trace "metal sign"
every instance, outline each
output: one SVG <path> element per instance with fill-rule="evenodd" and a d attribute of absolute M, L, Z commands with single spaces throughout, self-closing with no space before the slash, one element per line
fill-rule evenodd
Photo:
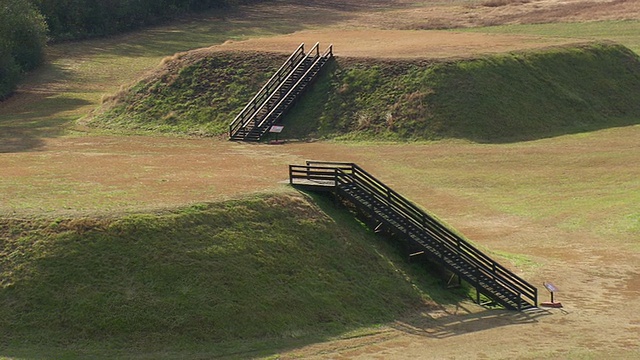
<path fill-rule="evenodd" d="M 545 282 L 544 285 L 547 290 L 552 293 L 557 292 L 558 290 L 556 286 L 550 283 Z"/>
<path fill-rule="evenodd" d="M 542 283 L 546 289 L 550 292 L 551 301 L 549 302 L 543 302 L 542 301 L 541 306 L 546 307 L 561 308 L 563 307 L 561 303 L 559 302 L 554 301 L 554 293 L 559 290 L 556 286 L 550 283 L 546 282 Z"/>
<path fill-rule="evenodd" d="M 283 125 L 272 125 L 269 131 L 271 133 L 281 133 L 284 127 Z"/>

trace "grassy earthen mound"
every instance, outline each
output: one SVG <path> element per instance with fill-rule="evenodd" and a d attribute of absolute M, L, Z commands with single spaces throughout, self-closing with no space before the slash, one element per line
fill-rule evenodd
<path fill-rule="evenodd" d="M 0 326 L 3 344 L 39 344 L 50 346 L 99 342 L 101 347 L 125 347 L 157 350 L 180 343 L 189 347 L 202 343 L 217 344 L 242 340 L 249 346 L 257 341 L 281 342 L 303 337 L 312 338 L 335 335 L 351 328 L 389 321 L 404 313 L 433 302 L 428 294 L 431 288 L 440 288 L 419 267 L 409 266 L 395 250 L 359 226 L 345 214 L 334 212 L 332 217 L 303 196 L 291 194 L 261 195 L 222 203 L 195 205 L 162 213 L 144 213 L 108 219 L 72 218 L 17 220 L 0 220 L 0 276 Z"/>
<path fill-rule="evenodd" d="M 283 136 L 293 138 L 330 138 L 416 140 L 459 138 L 480 142 L 504 142 L 525 140 L 637 123 L 640 116 L 640 60 L 637 54 L 622 46 L 611 43 L 590 43 L 463 59 L 438 60 L 349 58 L 337 57 L 307 94 L 285 118 L 286 130 Z M 127 90 L 106 99 L 103 110 L 91 120 L 92 126 L 213 136 L 225 134 L 228 124 L 285 58 L 284 53 L 200 51 L 179 55 L 166 61 L 158 72 Z"/>

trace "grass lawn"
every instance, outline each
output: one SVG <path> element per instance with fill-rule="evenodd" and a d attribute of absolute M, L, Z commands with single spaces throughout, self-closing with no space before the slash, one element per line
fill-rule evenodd
<path fill-rule="evenodd" d="M 191 337 L 199 333 L 198 320 L 180 313 L 181 305 L 210 318 L 239 311 L 240 306 L 230 299 L 226 313 L 192 301 L 209 297 L 220 289 L 206 282 L 209 276 L 222 276 L 225 263 L 209 261 L 234 255 L 251 261 L 235 270 L 236 279 L 217 279 L 222 286 L 259 279 L 255 269 L 243 274 L 243 269 L 269 260 L 279 275 L 289 267 L 274 260 L 279 252 L 293 251 L 299 263 L 305 251 L 289 231 L 311 239 L 310 248 L 332 247 L 343 254 L 375 260 L 341 272 L 364 271 L 374 263 L 392 274 L 374 284 L 383 294 L 396 282 L 406 285 L 402 291 L 411 292 L 425 284 L 411 284 L 376 249 L 366 246 L 367 235 L 338 215 L 328 218 L 312 204 L 290 204 L 280 213 L 277 198 L 253 197 L 254 210 L 241 202 L 220 202 L 247 193 L 288 193 L 279 182 L 286 178 L 286 164 L 312 159 L 356 162 L 396 190 L 448 222 L 538 283 L 550 278 L 560 280 L 568 313 L 524 324 L 507 319 L 484 319 L 477 329 L 453 312 L 441 311 L 444 322 L 421 313 L 422 322 L 400 335 L 384 335 L 410 351 L 411 344 L 436 351 L 500 351 L 501 346 L 490 342 L 519 335 L 519 347 L 501 357 L 528 356 L 532 350 L 589 359 L 593 345 L 600 354 L 618 354 L 629 358 L 637 353 L 637 259 L 640 229 L 640 125 L 630 126 L 509 144 L 480 144 L 459 140 L 425 143 L 326 142 L 293 143 L 278 147 L 245 145 L 207 139 L 185 139 L 107 135 L 82 128 L 74 122 L 98 106 L 103 96 L 131 83 L 175 52 L 252 37 L 281 35 L 317 25 L 290 25 L 277 16 L 229 14 L 197 18 L 113 38 L 51 45 L 48 65 L 29 75 L 17 96 L 0 104 L 0 236 L 5 264 L 0 291 L 10 303 L 0 310 L 0 358 L 189 358 L 267 356 L 337 336 L 345 338 L 378 332 L 375 320 L 360 321 L 365 328 L 343 335 L 330 324 L 318 335 L 309 323 L 285 336 L 244 341 L 208 329 L 211 338 L 225 341 L 213 344 Z M 464 31 L 521 33 L 581 39 L 613 39 L 640 53 L 638 21 L 488 27 Z M 315 272 L 317 283 L 301 286 L 319 310 L 342 307 L 341 297 L 348 296 L 352 279 L 345 275 L 338 287 L 346 292 L 330 297 L 316 294 L 318 283 L 331 281 Z M 312 217 L 297 219 L 296 227 L 275 235 L 273 228 L 286 227 L 295 209 L 316 214 Z M 365 299 L 352 297 L 349 304 L 357 312 L 359 306 L 388 300 L 401 307 L 396 300 L 371 295 Z M 357 243 L 335 242 L 332 233 L 337 222 L 345 239 L 358 238 Z M 148 318 L 155 320 L 160 337 L 148 342 Z M 273 303 L 288 317 L 286 304 L 262 287 Z M 377 276 L 358 280 L 359 293 L 367 294 L 367 281 L 377 282 Z M 343 266 L 347 260 L 323 259 L 327 269 Z M 251 295 L 262 283 L 238 288 Z M 236 325 L 239 332 L 252 320 L 247 315 Z M 17 288 L 26 301 L 17 303 L 11 292 Z M 88 290 L 97 301 L 73 296 Z M 349 351 L 371 345 L 352 346 L 349 342 L 338 345 Z M 319 356 L 331 357 L 337 350 L 326 347 Z M 224 216 L 237 220 L 236 227 L 227 228 Z M 340 318 L 319 312 L 317 321 Z M 65 291 L 55 293 L 48 284 L 66 286 Z M 435 330 L 446 336 L 431 338 L 427 330 Z M 252 258 L 258 250 L 269 251 L 268 256 Z M 253 227 L 253 232 L 244 235 L 238 228 Z M 139 267 L 135 274 L 126 272 L 131 264 Z M 223 242 L 229 232 L 237 242 Z M 85 271 L 99 265 L 98 274 Z M 90 329 L 75 326 L 86 321 Z M 167 257 L 181 262 L 163 263 Z M 143 306 L 149 298 L 153 307 Z"/>
<path fill-rule="evenodd" d="M 47 64 L 29 75 L 20 87 L 18 95 L 0 105 L 0 131 L 5 141 L 38 142 L 38 138 L 62 135 L 67 130 L 74 127 L 74 121 L 84 116 L 99 105 L 102 97 L 132 83 L 146 72 L 158 66 L 162 59 L 175 53 L 222 43 L 228 40 L 242 40 L 252 37 L 271 36 L 299 30 L 295 25 L 283 26 L 268 19 L 255 19 L 251 21 L 238 21 L 238 14 L 214 14 L 186 19 L 162 26 L 104 39 L 99 39 L 50 45 L 47 50 Z"/>
<path fill-rule="evenodd" d="M 629 20 L 625 21 L 605 21 L 583 22 L 559 23 L 517 25 L 506 25 L 477 28 L 461 29 L 455 31 L 463 31 L 489 33 L 500 33 L 515 34 L 538 35 L 552 37 L 572 38 L 586 40 L 609 40 L 617 42 L 629 48 L 637 53 L 640 53 L 640 21 L 636 20 Z"/>

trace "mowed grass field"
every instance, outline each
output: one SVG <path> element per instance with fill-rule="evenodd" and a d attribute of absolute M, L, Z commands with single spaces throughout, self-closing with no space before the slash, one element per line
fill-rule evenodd
<path fill-rule="evenodd" d="M 29 75 L 18 95 L 0 104 L 0 214 L 4 219 L 110 217 L 132 212 L 153 212 L 201 202 L 216 202 L 252 193 L 291 192 L 285 184 L 287 164 L 312 159 L 356 162 L 407 197 L 437 215 L 532 282 L 552 281 L 562 289 L 559 298 L 565 305 L 565 311 L 549 312 L 537 319 L 507 315 L 488 315 L 480 309 L 447 308 L 417 315 L 356 336 L 339 339 L 331 343 L 286 350 L 269 349 L 283 358 L 314 358 L 386 356 L 399 357 L 420 356 L 427 347 L 435 357 L 535 358 L 553 356 L 571 358 L 640 357 L 637 340 L 640 335 L 639 316 L 640 268 L 640 125 L 510 144 L 479 144 L 461 141 L 444 141 L 429 143 L 364 143 L 336 142 L 292 143 L 282 146 L 235 144 L 219 139 L 190 139 L 105 133 L 85 128 L 76 122 L 100 105 L 101 98 L 136 80 L 175 52 L 255 37 L 280 35 L 306 29 L 317 29 L 318 22 L 282 22 L 282 16 L 269 12 L 252 11 L 203 17 L 109 39 L 51 45 L 48 65 Z M 510 25 L 463 30 L 473 32 L 532 35 L 555 45 L 558 38 L 574 40 L 614 40 L 640 52 L 640 24 L 637 20 L 527 25 Z M 31 350 L 23 348 L 10 352 L 26 358 L 49 358 L 48 349 L 34 344 Z M 146 358 L 143 349 L 117 350 L 120 357 Z M 207 358 L 196 348 L 178 353 L 180 357 Z M 425 36 L 446 36 L 451 30 L 425 31 Z M 498 339 L 513 338 L 512 347 L 501 346 Z M 72 349 L 59 355 L 74 359 L 78 353 Z M 249 351 L 238 344 L 226 353 Z M 99 358 L 99 349 L 88 352 Z M 172 353 L 156 354 L 170 359 Z"/>

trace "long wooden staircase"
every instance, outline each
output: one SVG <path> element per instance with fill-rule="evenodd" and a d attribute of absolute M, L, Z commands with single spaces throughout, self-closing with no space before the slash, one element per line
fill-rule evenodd
<path fill-rule="evenodd" d="M 229 125 L 229 140 L 252 141 L 259 141 L 268 132 L 272 125 L 279 123 L 286 112 L 313 81 L 323 67 L 333 55 L 332 44 L 328 47 L 324 53 L 320 53 L 318 42 L 305 54 L 304 43 L 299 46 L 250 101 Z"/>
<path fill-rule="evenodd" d="M 377 231 L 382 230 L 405 242 L 412 249 L 413 255 L 422 255 L 431 261 L 439 264 L 457 276 L 459 280 L 463 280 L 475 287 L 479 304 L 481 293 L 495 303 L 513 310 L 523 310 L 537 307 L 537 289 L 495 261 L 449 229 L 437 220 L 355 164 L 345 163 L 309 161 L 304 165 L 289 165 L 289 176 L 291 185 L 313 191 L 332 191 L 339 200 L 350 203 L 369 223 Z"/>

